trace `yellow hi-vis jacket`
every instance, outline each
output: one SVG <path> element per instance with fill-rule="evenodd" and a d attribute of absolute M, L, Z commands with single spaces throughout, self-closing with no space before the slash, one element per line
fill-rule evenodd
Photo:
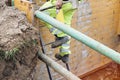
<path fill-rule="evenodd" d="M 62 7 L 58 13 L 56 12 L 56 8 L 55 7 L 44 11 L 44 12 L 52 17 L 57 19 L 59 21 L 64 23 L 68 25 L 72 25 L 71 24 L 72 17 L 76 9 L 73 8 L 71 3 L 69 2 L 70 3 L 63 4 Z M 71 54 L 71 52 L 69 48 L 70 48 L 70 40 L 60 46 L 60 55 L 63 56 L 67 54 Z M 50 25 L 51 24 L 46 23 L 46 25 L 52 33 L 53 34 L 58 36 L 56 37 L 61 37 L 68 36 L 68 35 L 61 31 L 57 29 Z M 47 2 L 42 6 L 41 7 L 42 9 L 48 7 L 55 5 L 56 1 L 57 0 L 51 0 Z"/>
<path fill-rule="evenodd" d="M 68 25 L 72 25 L 71 24 L 72 17 L 76 9 L 73 8 L 71 3 L 70 2 L 62 5 L 62 9 L 64 20 L 63 24 L 64 23 Z M 56 8 L 55 7 L 50 9 L 44 11 L 44 12 L 54 18 L 56 18 L 57 14 L 56 12 Z M 57 0 L 51 0 L 47 2 L 40 7 L 43 8 L 44 8 L 55 5 L 56 1 Z M 48 24 L 47 25 L 47 26 L 49 29 L 53 27 L 52 26 Z"/>

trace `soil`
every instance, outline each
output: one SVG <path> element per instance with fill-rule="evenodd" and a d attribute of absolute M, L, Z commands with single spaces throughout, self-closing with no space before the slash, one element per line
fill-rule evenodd
<path fill-rule="evenodd" d="M 33 26 L 27 22 L 27 20 L 25 14 L 12 7 L 9 7 L 5 5 L 5 0 L 0 0 L 0 80 L 33 80 L 34 77 L 35 67 L 37 63 L 37 55 L 36 57 L 37 49 L 37 45 L 36 43 L 37 35 L 36 31 L 32 29 Z"/>
<path fill-rule="evenodd" d="M 112 62 L 104 66 L 104 68 L 100 69 L 95 72 L 92 73 L 88 75 L 81 79 L 84 80 L 120 80 L 120 65 L 115 63 L 116 62 Z"/>

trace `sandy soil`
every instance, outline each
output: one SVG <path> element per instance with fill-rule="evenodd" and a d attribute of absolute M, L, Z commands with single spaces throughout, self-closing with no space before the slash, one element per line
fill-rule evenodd
<path fill-rule="evenodd" d="M 38 34 L 32 28 L 31 29 L 32 25 L 28 23 L 24 13 L 23 13 L 12 7 L 7 7 L 5 4 L 4 0 L 0 0 L 0 80 L 33 80 L 34 76 L 33 73 L 35 72 L 35 68 L 37 61 L 36 53 L 37 51 L 37 47 L 35 43 L 35 41 L 37 38 L 36 34 Z M 9 52 L 13 50 L 16 50 L 11 53 Z M 12 59 L 11 59 L 10 55 L 11 56 L 12 55 Z M 12 54 L 13 52 L 15 54 Z"/>

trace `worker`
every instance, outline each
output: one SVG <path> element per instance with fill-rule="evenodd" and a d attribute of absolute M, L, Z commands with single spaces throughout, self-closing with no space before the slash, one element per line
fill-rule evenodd
<path fill-rule="evenodd" d="M 51 0 L 47 2 L 40 7 L 43 8 L 44 8 L 55 5 L 55 7 L 50 9 L 45 10 L 44 12 L 52 17 L 57 19 L 57 20 L 67 25 L 71 25 L 71 23 L 72 17 L 76 9 L 72 7 L 72 3 L 70 2 L 63 4 L 63 1 L 69 1 L 67 0 Z M 70 47 L 70 38 L 72 38 L 63 32 L 55 28 L 49 24 L 46 23 L 46 25 L 49 29 L 50 31 L 56 38 L 55 42 L 52 43 L 51 47 L 54 48 L 58 47 L 60 48 L 60 52 L 56 54 L 55 53 L 55 58 L 59 59 L 57 60 L 62 60 L 64 63 L 68 63 L 69 59 L 69 54 L 71 54 Z M 57 15 L 60 14 L 59 18 Z M 58 17 L 58 19 L 56 18 Z"/>

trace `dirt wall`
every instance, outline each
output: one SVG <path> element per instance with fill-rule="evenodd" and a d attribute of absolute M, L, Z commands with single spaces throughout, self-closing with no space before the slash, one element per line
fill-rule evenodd
<path fill-rule="evenodd" d="M 35 72 L 35 68 L 37 63 L 37 57 L 36 55 L 37 51 L 37 47 L 35 42 L 36 38 L 36 33 L 32 28 L 33 26 L 27 22 L 27 20 L 25 14 L 16 9 L 12 7 L 7 7 L 5 4 L 4 0 L 0 0 L 0 80 L 33 80 Z"/>

